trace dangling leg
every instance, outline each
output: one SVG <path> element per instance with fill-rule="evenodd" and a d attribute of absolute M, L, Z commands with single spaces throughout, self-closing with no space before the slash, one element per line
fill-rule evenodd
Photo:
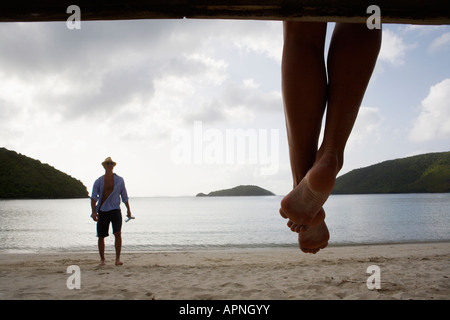
<path fill-rule="evenodd" d="M 367 87 L 376 63 L 381 44 L 381 29 L 368 29 L 365 24 L 337 23 L 334 30 L 330 46 L 327 63 L 329 82 L 329 93 L 326 122 L 323 142 L 318 153 L 318 163 L 323 158 L 337 158 L 338 170 L 342 169 L 345 146 L 351 132 Z"/>
<path fill-rule="evenodd" d="M 324 57 L 324 47 L 327 23 L 284 22 L 284 41 L 282 69 L 282 85 L 290 158 L 294 190 L 296 189 L 315 162 L 322 120 L 325 109 L 327 96 L 327 78 Z M 302 250 L 315 251 L 326 245 L 328 240 L 328 229 L 323 221 L 325 216 L 323 209 L 313 210 L 305 210 L 304 206 L 311 202 L 307 193 L 303 194 L 301 198 L 292 197 L 291 193 L 282 200 L 280 214 L 284 217 L 289 219 L 288 226 L 294 231 L 303 231 Z M 307 232 L 303 226 L 309 225 Z"/>

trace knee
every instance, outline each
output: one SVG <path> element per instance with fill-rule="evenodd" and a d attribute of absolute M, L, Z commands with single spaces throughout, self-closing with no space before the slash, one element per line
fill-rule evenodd
<path fill-rule="evenodd" d="M 114 235 L 117 239 L 119 237 L 120 239 L 121 235 L 121 232 L 115 232 Z"/>

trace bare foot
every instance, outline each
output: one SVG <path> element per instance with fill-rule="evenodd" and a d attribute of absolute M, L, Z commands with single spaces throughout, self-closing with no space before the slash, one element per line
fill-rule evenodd
<path fill-rule="evenodd" d="M 116 266 L 123 265 L 123 263 L 118 259 L 116 259 L 115 264 Z"/>
<path fill-rule="evenodd" d="M 99 266 L 104 266 L 106 264 L 105 260 L 102 259 L 99 264 Z"/>
<path fill-rule="evenodd" d="M 300 232 L 304 232 L 307 230 L 308 226 L 306 225 L 300 225 L 293 222 L 294 221 L 289 220 L 287 223 L 288 228 L 292 230 L 291 231 L 299 233 Z M 315 216 L 309 226 L 313 226 L 317 225 L 323 222 L 325 218 L 325 213 L 322 207 L 317 214 Z M 283 218 L 287 219 L 288 218 L 286 214 L 284 213 L 282 209 L 280 209 L 280 214 Z"/>
<path fill-rule="evenodd" d="M 313 254 L 317 253 L 320 249 L 324 249 L 328 244 L 329 236 L 329 232 L 327 227 L 324 221 L 318 225 L 314 226 L 309 226 L 306 231 L 298 234 L 298 238 L 299 246 L 302 251 L 306 253 L 313 253 Z"/>
<path fill-rule="evenodd" d="M 280 213 L 283 217 L 287 218 L 291 221 L 288 225 L 292 231 L 303 232 L 307 230 L 304 226 L 311 226 L 316 225 L 324 219 L 325 215 L 322 208 L 323 205 L 328 198 L 334 186 L 338 169 L 339 171 L 337 156 L 330 153 L 322 156 L 307 173 L 297 186 L 282 199 Z"/>

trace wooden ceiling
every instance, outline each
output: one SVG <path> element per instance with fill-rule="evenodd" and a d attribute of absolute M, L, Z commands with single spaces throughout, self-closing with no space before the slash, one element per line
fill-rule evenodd
<path fill-rule="evenodd" d="M 368 5 L 377 5 L 381 10 L 381 23 L 424 24 L 434 25 L 443 24 L 450 24 L 450 0 L 444 0 L 280 0 L 135 0 L 123 1 L 113 0 L 93 0 L 89 1 L 83 0 L 68 1 L 54 0 L 12 0 L 0 2 L 0 22 L 58 21 L 66 21 L 70 15 L 66 9 L 71 5 L 75 4 L 81 9 L 81 20 L 118 20 L 141 19 L 180 19 L 184 18 L 205 19 L 236 19 L 259 20 L 289 20 L 312 21 L 365 22 L 370 15 L 367 11 Z"/>

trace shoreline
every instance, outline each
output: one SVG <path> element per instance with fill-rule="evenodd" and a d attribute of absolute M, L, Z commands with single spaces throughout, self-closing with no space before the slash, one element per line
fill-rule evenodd
<path fill-rule="evenodd" d="M 144 250 L 138 249 L 127 249 L 125 244 L 122 248 L 122 253 L 167 253 L 207 251 L 231 251 L 254 250 L 273 250 L 294 249 L 298 249 L 298 245 L 296 242 L 291 244 L 272 244 L 244 245 L 204 246 L 188 246 L 178 249 L 148 249 Z M 65 248 L 60 248 L 52 249 L 48 248 L 32 249 L 0 249 L 0 261 L 2 254 L 8 255 L 13 254 L 63 254 L 67 253 L 79 254 L 98 253 L 97 247 L 93 245 L 93 249 Z M 396 241 L 388 242 L 347 243 L 329 243 L 325 249 L 326 250 L 330 248 L 349 247 L 383 246 L 386 245 L 404 245 L 446 243 L 450 245 L 450 239 L 446 240 L 415 240 L 400 242 Z M 115 250 L 114 249 L 113 243 L 106 244 L 106 252 Z"/>
<path fill-rule="evenodd" d="M 315 255 L 305 254 L 294 248 L 262 248 L 190 250 L 186 251 L 122 251 L 123 266 L 114 266 L 114 249 L 106 250 L 107 266 L 98 267 L 98 255 L 97 251 L 79 252 L 0 253 L 0 299 L 22 300 L 27 299 L 67 300 L 117 299 L 198 300 L 278 300 L 317 299 L 321 300 L 336 299 L 417 299 L 421 300 L 436 299 L 450 300 L 450 270 L 448 266 L 450 253 L 450 242 L 409 243 L 330 246 Z M 366 283 L 371 274 L 366 270 L 373 265 L 379 267 L 381 289 L 370 290 Z M 69 289 L 67 284 L 72 274 L 67 272 L 69 266 L 78 266 L 80 271 L 80 289 Z"/>

